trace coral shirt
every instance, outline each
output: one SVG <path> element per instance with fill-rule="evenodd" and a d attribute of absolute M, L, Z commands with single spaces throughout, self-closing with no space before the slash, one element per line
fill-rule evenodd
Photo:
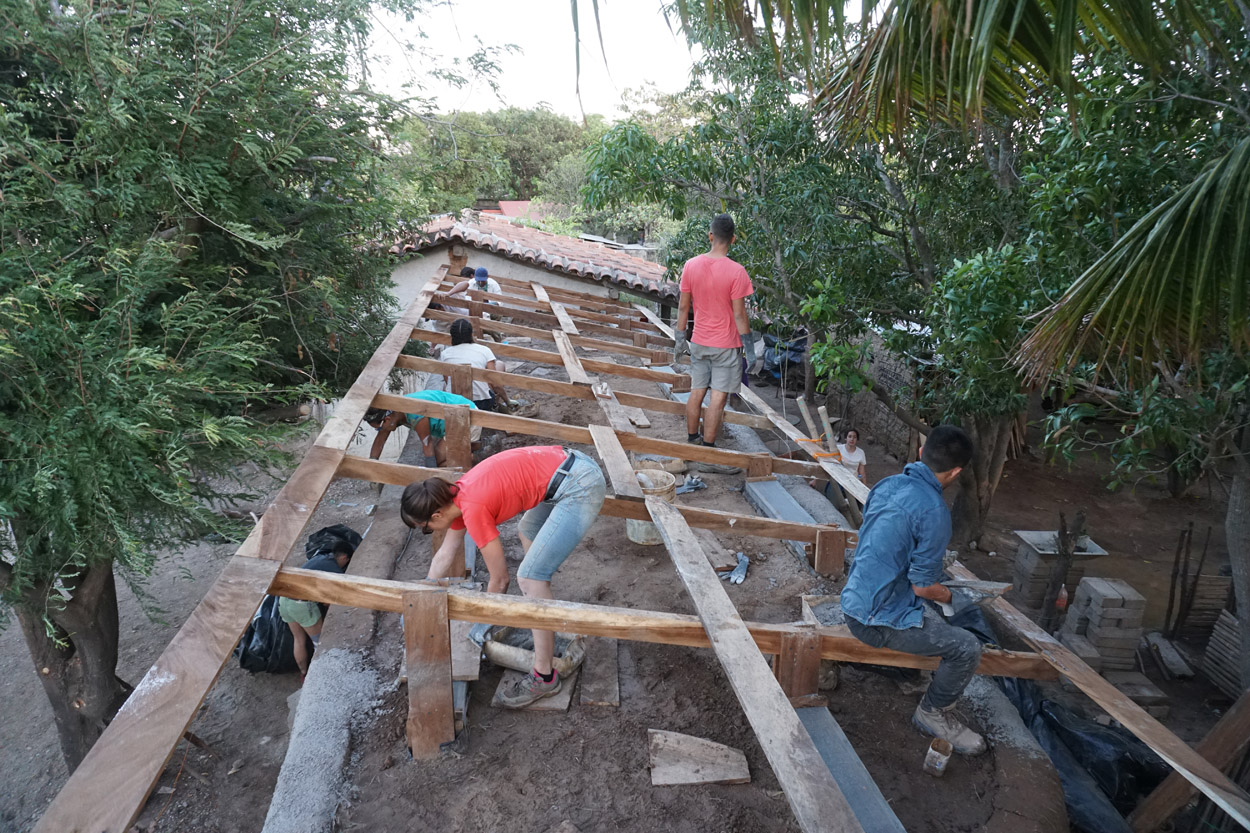
<path fill-rule="evenodd" d="M 550 480 L 566 458 L 567 452 L 561 446 L 534 446 L 508 450 L 493 455 L 475 466 L 457 482 L 459 490 L 453 501 L 463 514 L 451 524 L 451 529 L 464 529 L 478 547 L 482 547 L 499 537 L 498 525 L 539 504 L 545 497 Z"/>
<path fill-rule="evenodd" d="M 714 257 L 705 253 L 687 261 L 683 268 L 680 285 L 681 292 L 690 294 L 694 313 L 694 329 L 691 342 L 705 347 L 724 348 L 735 348 L 743 346 L 733 315 L 732 301 L 753 295 L 753 285 L 744 267 L 727 257 Z"/>

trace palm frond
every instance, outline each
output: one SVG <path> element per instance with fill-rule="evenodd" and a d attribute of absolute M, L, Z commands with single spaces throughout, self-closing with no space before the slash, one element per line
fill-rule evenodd
<path fill-rule="evenodd" d="M 1241 352 L 1250 347 L 1250 140 L 1246 138 L 1169 199 L 1145 215 L 1056 302 L 1040 314 L 1040 319 L 1015 358 L 1035 381 L 1088 356 L 1104 367 L 1113 366 L 1138 379 L 1149 378 L 1158 366 L 1173 370 L 1185 361 L 1195 366 L 1203 348 L 1224 342 Z"/>

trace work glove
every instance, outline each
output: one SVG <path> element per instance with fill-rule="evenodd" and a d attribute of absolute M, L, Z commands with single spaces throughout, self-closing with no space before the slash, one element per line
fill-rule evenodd
<path fill-rule="evenodd" d="M 744 358 L 746 359 L 748 371 L 754 366 L 756 359 L 754 337 L 752 333 L 741 336 Z"/>
<path fill-rule="evenodd" d="M 675 342 L 673 355 L 675 362 L 681 355 L 689 355 L 689 347 L 687 337 L 685 332 L 679 332 L 675 334 Z"/>

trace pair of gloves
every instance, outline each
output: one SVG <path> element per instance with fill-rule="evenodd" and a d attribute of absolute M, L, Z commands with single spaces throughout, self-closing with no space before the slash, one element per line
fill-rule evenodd
<path fill-rule="evenodd" d="M 754 365 L 756 358 L 753 334 L 740 335 L 742 343 L 743 355 L 747 362 L 748 369 Z M 689 355 L 690 351 L 687 337 L 684 331 L 675 334 L 674 361 L 683 355 Z"/>

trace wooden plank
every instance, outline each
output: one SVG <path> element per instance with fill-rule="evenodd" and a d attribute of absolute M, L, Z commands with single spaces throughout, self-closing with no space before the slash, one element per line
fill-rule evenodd
<path fill-rule="evenodd" d="M 1108 713 L 1152 749 L 1182 776 L 1206 795 L 1218 806 L 1244 826 L 1250 827 L 1250 796 L 1170 731 L 1031 620 L 1000 597 L 988 607 L 998 619 L 1038 652 L 1065 677 L 1089 696 Z M 953 578 L 976 579 L 976 575 L 956 561 L 947 571 Z"/>
<path fill-rule="evenodd" d="M 817 693 L 819 688 L 820 658 L 820 635 L 817 629 L 813 627 L 784 634 L 781 639 L 780 651 L 774 655 L 773 671 L 782 689 L 789 698 L 801 697 Z"/>
<path fill-rule="evenodd" d="M 1195 752 L 1222 771 L 1241 758 L 1250 746 L 1250 692 L 1245 692 L 1239 697 L 1195 748 Z M 1197 790 L 1178 773 L 1173 772 L 1134 809 L 1127 819 L 1136 833 L 1151 833 L 1163 825 L 1192 799 Z"/>
<path fill-rule="evenodd" d="M 475 624 L 460 620 L 452 620 L 450 626 L 451 664 L 453 681 L 472 681 L 480 678 L 481 648 L 467 636 Z"/>
<path fill-rule="evenodd" d="M 683 460 L 745 466 L 751 455 L 722 448 L 693 445 L 686 442 L 665 440 L 618 432 L 618 437 L 626 451 L 670 457 Z M 471 424 L 503 431 L 589 445 L 593 443 L 588 428 L 485 411 L 473 410 L 470 414 Z M 373 398 L 373 406 L 408 414 L 417 413 L 443 419 L 450 409 L 457 407 L 431 401 L 419 401 L 389 394 L 379 394 Z M 773 468 L 775 473 L 828 478 L 820 466 L 810 462 L 774 459 Z"/>
<path fill-rule="evenodd" d="M 815 423 L 811 412 L 804 397 L 800 396 L 795 400 L 807 430 L 808 436 L 819 444 L 822 433 Z"/>
<path fill-rule="evenodd" d="M 450 386 L 451 392 L 470 400 L 474 400 L 473 391 L 473 367 L 466 365 L 454 365 L 444 374 L 450 378 Z"/>
<path fill-rule="evenodd" d="M 618 643 L 617 639 L 592 637 L 587 640 L 586 656 L 581 668 L 582 674 L 580 693 L 580 704 L 585 705 L 608 706 L 620 706 L 619 680 Z"/>
<path fill-rule="evenodd" d="M 797 709 L 799 718 L 810 734 L 823 760 L 833 775 L 855 814 L 865 829 L 877 833 L 907 833 L 877 785 L 856 754 L 849 740 L 827 707 Z"/>
<path fill-rule="evenodd" d="M 542 303 L 550 306 L 551 301 L 546 289 L 542 284 L 535 282 L 531 282 L 530 285 L 537 300 Z"/>
<path fill-rule="evenodd" d="M 575 384 L 590 385 L 593 381 L 585 371 L 573 347 L 569 337 L 565 332 L 552 330 L 551 334 L 563 361 L 565 369 L 571 382 Z"/>
<path fill-rule="evenodd" d="M 469 319 L 472 323 L 476 334 L 491 332 L 507 335 L 526 336 L 549 341 L 551 330 L 492 320 L 485 321 L 480 318 L 474 317 Z M 576 346 L 651 360 L 654 356 L 654 351 L 625 344 L 594 339 L 583 336 L 570 336 L 571 340 Z M 427 310 L 425 318 L 437 321 L 453 321 L 464 316 L 444 311 Z M 452 299 L 451 304 L 457 303 Z"/>
<path fill-rule="evenodd" d="M 805 442 L 806 437 L 765 402 L 747 386 L 742 386 L 739 390 L 739 395 L 745 403 L 768 418 L 778 430 L 797 443 L 800 448 L 810 455 L 812 443 Z M 832 480 L 843 488 L 846 493 L 862 504 L 866 502 L 869 490 L 865 484 L 860 481 L 839 463 L 817 460 L 819 464 Z"/>
<path fill-rule="evenodd" d="M 90 752 L 75 771 L 34 828 L 37 833 L 125 831 L 135 821 L 175 747 L 194 718 L 204 698 L 243 633 L 280 564 L 274 561 L 235 557 L 229 561 L 190 617 L 146 674 Z"/>
<path fill-rule="evenodd" d="M 442 744 L 455 740 L 452 688 L 452 668 L 447 593 L 442 589 L 406 593 L 403 597 L 404 609 L 403 621 L 408 675 L 408 710 L 406 732 L 409 749 L 414 758 L 429 758 L 438 756 Z"/>
<path fill-rule="evenodd" d="M 688 374 L 677 374 L 655 369 L 618 364 L 607 361 L 582 358 L 583 367 L 589 372 L 604 375 L 618 376 L 663 384 L 672 384 L 674 392 L 685 392 L 690 390 L 690 378 Z M 558 353 L 513 344 L 491 343 L 490 348 L 495 355 L 499 357 L 559 366 L 564 364 Z M 446 333 L 415 328 L 411 339 L 427 343 L 446 345 L 450 344 L 450 336 Z"/>
<path fill-rule="evenodd" d="M 576 324 L 569 315 L 564 306 L 556 302 L 551 302 L 551 308 L 559 322 L 561 329 L 566 333 L 570 335 L 581 335 Z"/>
<path fill-rule="evenodd" d="M 634 428 L 625 409 L 618 400 L 610 385 L 604 381 L 598 381 L 591 386 L 600 407 L 604 414 L 609 426 L 620 434 L 634 434 Z"/>
<path fill-rule="evenodd" d="M 589 429 L 593 438 L 595 446 L 610 480 L 614 494 L 621 499 L 642 501 L 644 496 L 636 477 L 633 466 L 617 438 L 616 432 L 607 426 L 590 424 Z"/>
<path fill-rule="evenodd" d="M 650 428 L 651 424 L 646 414 L 640 407 L 628 406 L 624 406 L 626 414 L 633 425 L 640 428 Z M 617 392 L 618 401 L 620 401 L 621 392 Z"/>
<path fill-rule="evenodd" d="M 777 778 L 801 829 L 808 832 L 836 830 L 852 833 L 863 830 L 819 754 L 813 742 L 769 668 L 747 628 L 707 560 L 693 532 L 672 505 L 648 497 L 647 506 L 712 643 L 713 648 Z"/>
<path fill-rule="evenodd" d="M 701 544 L 705 554 L 715 570 L 719 572 L 732 571 L 737 565 L 736 555 L 728 551 L 721 543 L 714 533 L 706 529 L 696 529 L 695 533 Z"/>
<path fill-rule="evenodd" d="M 574 312 L 558 299 L 552 299 L 547 305 L 478 290 L 469 290 L 467 294 L 471 300 L 469 304 L 472 316 L 479 317 L 483 312 L 497 316 L 504 316 L 539 327 L 564 329 L 562 321 L 556 313 L 557 307 L 574 326 L 574 330 L 564 330 L 577 336 L 584 333 L 613 337 L 624 337 L 636 331 L 643 337 L 641 346 L 669 344 L 669 340 L 649 325 L 640 324 L 637 330 L 632 329 L 615 316 L 579 312 L 580 322 L 573 320 Z M 435 295 L 435 302 L 449 306 L 464 305 L 464 301 L 445 295 Z M 487 304 L 481 308 L 472 305 Z"/>
<path fill-rule="evenodd" d="M 702 738 L 664 730 L 648 729 L 649 763 L 652 786 L 727 784 L 745 784 L 751 781 L 745 754 L 740 750 Z"/>
<path fill-rule="evenodd" d="M 637 304 L 633 304 L 634 308 L 640 312 L 655 326 L 666 336 L 671 340 L 675 340 L 675 331 L 658 316 L 654 311 L 643 305 Z"/>
<path fill-rule="evenodd" d="M 451 467 L 467 471 L 473 466 L 471 435 L 471 414 L 475 411 L 466 405 L 447 407 L 443 419 L 445 427 L 445 438 L 447 462 Z"/>
<path fill-rule="evenodd" d="M 266 588 L 303 531 L 325 489 L 338 467 L 373 396 L 387 379 L 397 357 L 429 303 L 443 271 L 424 288 L 377 349 L 315 441 L 316 454 L 310 452 L 211 587 L 42 816 L 34 829 L 40 833 L 120 831 L 130 826 L 141 811 L 153 787 L 261 601 Z"/>
<path fill-rule="evenodd" d="M 430 468 L 373 460 L 353 455 L 346 455 L 340 463 L 334 477 L 389 483 L 393 485 L 404 485 L 438 475 L 454 483 L 463 475 L 459 468 Z M 375 480 L 381 472 L 393 472 L 384 480 Z"/>
<path fill-rule="evenodd" d="M 840 577 L 846 570 L 846 551 L 857 546 L 858 534 L 847 530 L 821 530 L 817 535 L 813 568 L 822 575 Z"/>
<path fill-rule="evenodd" d="M 387 580 L 284 567 L 276 575 L 269 592 L 294 598 L 399 613 L 403 612 L 402 596 L 404 592 L 447 586 L 449 616 L 453 619 L 507 626 L 693 647 L 709 647 L 710 643 L 697 616 L 503 595 L 457 588 L 445 582 Z M 820 627 L 822 659 L 935 670 L 940 660 L 874 648 L 856 639 L 845 626 Z M 1035 653 L 984 649 L 977 673 L 1033 679 L 1058 679 L 1055 670 Z M 791 624 L 747 623 L 747 627 L 762 652 L 773 654 L 779 652 L 781 635 L 803 626 Z"/>

